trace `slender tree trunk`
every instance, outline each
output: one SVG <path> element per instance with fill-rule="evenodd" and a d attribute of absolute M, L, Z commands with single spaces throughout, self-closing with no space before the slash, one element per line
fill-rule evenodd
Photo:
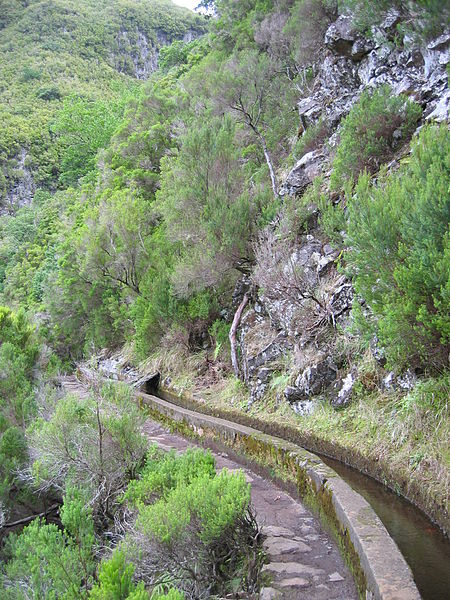
<path fill-rule="evenodd" d="M 241 321 L 242 314 L 248 302 L 248 297 L 247 293 L 246 293 L 234 316 L 229 335 L 230 344 L 231 348 L 231 360 L 234 372 L 236 377 L 239 378 L 239 367 L 237 355 L 236 333 Z"/>
<path fill-rule="evenodd" d="M 270 154 L 267 145 L 264 135 L 261 132 L 258 127 L 254 125 L 251 121 L 247 121 L 249 125 L 259 140 L 261 144 L 266 162 L 268 167 L 272 186 L 273 192 L 276 197 L 278 194 L 278 186 L 276 178 L 275 172 Z"/>
<path fill-rule="evenodd" d="M 264 155 L 269 171 L 273 192 L 275 196 L 278 196 L 278 186 L 274 168 L 264 135 L 261 132 L 258 126 L 259 116 L 255 119 L 249 111 L 247 111 L 240 96 L 236 103 L 229 105 L 231 109 L 236 111 L 242 115 L 244 123 L 252 130 L 260 142 L 263 150 Z M 261 105 L 259 111 L 261 115 Z"/>
<path fill-rule="evenodd" d="M 27 517 L 17 520 L 13 522 L 3 524 L 0 528 L 10 528 L 14 527 L 31 522 L 37 518 L 41 518 L 46 516 L 52 512 L 60 508 L 60 504 L 54 504 L 44 511 L 40 513 L 31 515 Z"/>
<path fill-rule="evenodd" d="M 276 197 L 278 194 L 278 186 L 271 158 L 267 146 L 264 136 L 258 132 L 257 134 L 261 142 L 262 147 L 265 158 L 269 171 L 273 192 Z"/>

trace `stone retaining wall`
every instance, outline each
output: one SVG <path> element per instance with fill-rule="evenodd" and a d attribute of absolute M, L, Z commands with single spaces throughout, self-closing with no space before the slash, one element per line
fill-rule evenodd
<path fill-rule="evenodd" d="M 316 456 L 293 443 L 257 430 L 248 426 L 231 422 L 214 416 L 198 413 L 158 397 L 138 392 L 137 396 L 142 404 L 146 406 L 153 418 L 188 436 L 224 444 L 253 462 L 272 469 L 276 475 L 294 483 L 303 501 L 319 514 L 325 526 L 334 533 L 341 549 L 353 573 L 362 598 L 369 600 L 420 600 L 420 595 L 414 583 L 410 568 L 382 523 L 368 503 Z M 165 397 L 171 399 L 171 394 L 164 390 Z"/>
<path fill-rule="evenodd" d="M 301 431 L 291 424 L 269 421 L 263 418 L 253 416 L 232 408 L 217 408 L 195 398 L 188 394 L 179 395 L 170 389 L 160 387 L 157 395 L 175 404 L 201 413 L 226 419 L 240 424 L 245 425 L 286 440 L 320 455 L 328 457 L 348 465 L 361 472 L 371 477 L 403 497 L 424 512 L 430 520 L 437 524 L 445 535 L 450 536 L 450 516 L 447 502 L 439 502 L 437 498 L 430 497 L 417 482 L 405 479 L 405 474 L 394 471 L 388 457 L 377 456 L 373 458 L 366 456 L 354 448 L 350 448 L 334 440 L 325 440 L 312 433 Z"/>

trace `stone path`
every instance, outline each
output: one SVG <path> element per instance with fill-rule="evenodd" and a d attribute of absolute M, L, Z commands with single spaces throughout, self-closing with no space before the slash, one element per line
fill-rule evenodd
<path fill-rule="evenodd" d="M 261 592 L 259 600 L 357 600 L 358 596 L 353 579 L 335 544 L 322 529 L 318 521 L 301 503 L 271 482 L 261 477 L 223 452 L 212 450 L 216 460 L 217 469 L 243 470 L 247 480 L 251 485 L 251 496 L 258 522 L 261 526 L 265 536 L 264 545 L 269 561 L 263 568 L 271 579 L 270 587 L 265 587 Z M 149 419 L 144 426 L 144 432 L 150 441 L 167 450 L 174 449 L 183 453 L 187 448 L 197 445 L 181 436 L 170 432 L 159 424 Z M 84 397 L 88 394 L 87 390 L 74 376 L 61 379 L 61 383 L 66 391 Z"/>
<path fill-rule="evenodd" d="M 262 478 L 247 467 L 241 465 L 225 453 L 213 451 L 218 471 L 225 468 L 231 471 L 242 469 L 252 487 L 252 502 L 259 522 L 266 537 L 264 544 L 269 560 L 264 569 L 272 579 L 270 586 L 263 589 L 260 596 L 261 600 L 281 599 L 286 600 L 356 600 L 358 597 L 353 580 L 336 546 L 323 531 L 315 517 L 298 501 L 280 489 L 273 483 Z M 144 431 L 150 441 L 165 449 L 175 448 L 179 452 L 196 445 L 176 434 L 171 433 L 153 421 L 149 420 L 145 423 Z"/>

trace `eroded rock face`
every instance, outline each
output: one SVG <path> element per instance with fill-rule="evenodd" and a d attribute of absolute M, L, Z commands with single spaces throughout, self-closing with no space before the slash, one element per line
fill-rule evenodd
<path fill-rule="evenodd" d="M 415 373 L 410 368 L 404 372 L 400 374 L 396 374 L 391 370 L 384 378 L 382 382 L 382 387 L 388 391 L 397 390 L 401 390 L 405 392 L 411 391 L 414 387 L 417 382 L 417 377 Z"/>
<path fill-rule="evenodd" d="M 348 15 L 341 15 L 328 29 L 325 35 L 325 43 L 328 48 L 337 54 L 348 57 L 355 61 L 359 60 L 373 48 L 374 43 L 361 35 L 357 33 L 353 25 L 352 18 Z"/>
<path fill-rule="evenodd" d="M 443 96 L 436 105 L 433 111 L 427 115 L 426 119 L 430 121 L 442 122 L 449 121 L 450 117 L 450 92 L 448 89 Z"/>
<path fill-rule="evenodd" d="M 390 10 L 380 27 L 374 31 L 374 39 L 368 39 L 356 32 L 349 15 L 342 15 L 327 29 L 324 42 L 327 49 L 320 64 L 312 93 L 298 102 L 298 111 L 302 127 L 308 127 L 323 119 L 332 131 L 336 128 L 365 89 L 378 87 L 384 84 L 390 85 L 396 95 L 403 94 L 409 96 L 424 107 L 424 116 L 437 121 L 442 121 L 448 119 L 449 104 L 446 67 L 450 59 L 450 32 L 443 34 L 424 47 L 417 47 L 412 39 L 405 38 L 405 46 L 401 48 L 392 43 L 397 31 L 400 15 L 397 10 Z M 298 163 L 288 175 L 286 183 L 286 193 L 300 193 L 308 183 L 304 165 Z M 307 162 L 312 159 L 308 155 Z"/>
<path fill-rule="evenodd" d="M 292 408 L 297 415 L 302 416 L 306 416 L 311 414 L 315 411 L 316 403 L 312 400 L 302 400 L 292 404 Z"/>
<path fill-rule="evenodd" d="M 137 29 L 133 30 L 121 29 L 117 36 L 117 52 L 114 57 L 113 61 L 116 69 L 121 72 L 125 72 L 141 80 L 146 80 L 158 67 L 159 48 L 169 45 L 174 41 L 174 37 L 161 30 L 156 31 L 155 39 L 149 38 L 146 33 Z M 191 30 L 187 30 L 181 39 L 185 42 L 189 42 L 196 38 L 198 34 Z"/>
<path fill-rule="evenodd" d="M 282 272 L 292 278 L 299 293 L 286 293 L 286 281 L 277 287 L 276 279 L 259 291 L 258 299 L 251 304 L 244 316 L 240 336 L 240 347 L 245 380 L 250 388 L 252 402 L 261 398 L 270 386 L 273 375 L 289 352 L 292 356 L 291 374 L 299 373 L 294 382 L 284 388 L 283 396 L 298 414 L 305 415 L 313 412 L 318 396 L 326 396 L 334 408 L 341 409 L 351 402 L 358 376 L 356 368 L 349 368 L 342 374 L 333 360 L 331 347 L 316 337 L 317 328 L 346 328 L 354 299 L 354 291 L 350 281 L 338 273 L 336 268 L 339 252 L 319 238 L 314 222 L 308 235 L 304 235 L 283 259 Z M 356 32 L 349 16 L 341 16 L 326 31 L 323 53 L 310 94 L 297 102 L 301 128 L 306 129 L 322 120 L 330 132 L 327 144 L 302 156 L 288 174 L 281 187 L 280 196 L 301 195 L 318 175 L 328 176 L 330 154 L 339 139 L 339 125 L 364 90 L 387 84 L 391 86 L 394 94 L 407 96 L 421 104 L 426 120 L 444 121 L 449 119 L 450 95 L 448 90 L 446 67 L 449 61 L 450 31 L 421 48 L 406 36 L 403 48 L 393 43 L 401 15 L 392 9 L 370 40 Z M 406 373 L 403 378 L 387 373 L 385 387 L 407 390 L 414 384 L 414 378 Z M 372 349 L 380 366 L 386 364 L 383 351 L 375 342 Z M 403 143 L 399 129 L 395 136 L 398 144 Z"/>
<path fill-rule="evenodd" d="M 360 92 L 361 84 L 357 67 L 353 61 L 349 58 L 329 53 L 323 60 L 317 79 L 317 91 L 315 94 L 315 99 L 323 108 L 322 113 L 318 116 L 326 121 L 331 128 L 335 128 L 344 116 L 349 112 L 351 107 L 357 99 Z"/>
<path fill-rule="evenodd" d="M 305 189 L 317 176 L 321 174 L 322 166 L 325 160 L 325 154 L 313 151 L 304 155 L 296 164 L 290 172 L 287 177 L 279 192 L 280 196 L 297 194 Z"/>
<path fill-rule="evenodd" d="M 33 199 L 35 191 L 35 185 L 31 169 L 28 164 L 28 152 L 26 148 L 22 148 L 17 156 L 11 161 L 14 165 L 13 173 L 13 177 L 7 178 L 7 187 L 6 194 L 0 206 L 0 215 L 13 212 L 19 208 L 30 205 Z"/>
<path fill-rule="evenodd" d="M 274 283 L 274 287 L 260 290 L 258 300 L 251 305 L 243 315 L 239 336 L 242 372 L 251 392 L 251 402 L 255 401 L 262 397 L 270 384 L 273 373 L 288 354 L 295 354 L 294 349 L 298 348 L 300 353 L 308 353 L 313 342 L 315 322 L 320 326 L 324 318 L 330 318 L 329 326 L 333 326 L 331 316 L 326 317 L 323 307 L 328 306 L 335 314 L 335 324 L 340 324 L 343 317 L 350 312 L 354 292 L 349 281 L 337 274 L 334 264 L 340 252 L 311 234 L 306 234 L 296 248 L 286 258 L 287 273 L 296 272 L 299 295 L 295 298 L 295 294 L 289 296 Z M 323 392 L 337 377 L 337 368 L 326 355 L 319 358 L 315 349 L 316 361 L 312 363 L 304 360 L 296 363 L 301 369 L 301 375 L 295 383 L 284 390 L 284 396 L 298 413 L 307 414 L 314 409 L 313 396 Z M 311 299 L 308 294 L 317 295 L 322 305 Z M 238 297 L 243 293 L 240 288 Z"/>
<path fill-rule="evenodd" d="M 299 375 L 295 382 L 295 386 L 303 395 L 303 397 L 309 397 L 317 395 L 324 391 L 332 382 L 336 380 L 338 370 L 331 357 L 327 357 L 326 359 L 308 367 Z"/>
<path fill-rule="evenodd" d="M 131 74 L 138 79 L 145 80 L 157 69 L 158 59 L 158 49 L 146 35 L 146 34 L 138 30 L 132 32 L 125 30 L 121 30 L 118 35 L 117 39 L 118 55 L 116 59 L 116 68 L 120 71 Z M 165 45 L 163 39 L 161 45 Z"/>
<path fill-rule="evenodd" d="M 330 306 L 333 314 L 333 318 L 336 320 L 342 315 L 346 312 L 350 310 L 352 306 L 354 296 L 354 292 L 352 284 L 347 281 L 337 287 L 331 295 L 330 302 Z"/>
<path fill-rule="evenodd" d="M 357 370 L 353 367 L 350 372 L 342 379 L 337 382 L 334 388 L 334 394 L 331 400 L 332 406 L 336 409 L 341 409 L 347 407 L 351 402 L 352 398 L 352 394 L 354 386 L 357 380 Z"/>

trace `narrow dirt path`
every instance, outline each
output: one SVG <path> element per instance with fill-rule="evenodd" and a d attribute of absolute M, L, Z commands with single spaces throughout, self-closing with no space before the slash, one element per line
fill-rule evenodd
<path fill-rule="evenodd" d="M 356 600 L 358 597 L 353 580 L 336 546 L 324 532 L 317 520 L 301 503 L 279 488 L 273 483 L 264 479 L 223 452 L 213 451 L 218 471 L 225 468 L 231 471 L 242 469 L 251 485 L 251 496 L 259 524 L 263 526 L 263 533 L 267 536 L 264 545 L 270 561 L 264 568 L 272 578 L 271 588 L 265 588 L 261 595 L 261 600 L 280 598 L 284 600 Z M 155 443 L 163 449 L 174 449 L 181 452 L 196 444 L 166 430 L 160 424 L 148 419 L 144 426 L 144 431 L 150 442 Z"/>

